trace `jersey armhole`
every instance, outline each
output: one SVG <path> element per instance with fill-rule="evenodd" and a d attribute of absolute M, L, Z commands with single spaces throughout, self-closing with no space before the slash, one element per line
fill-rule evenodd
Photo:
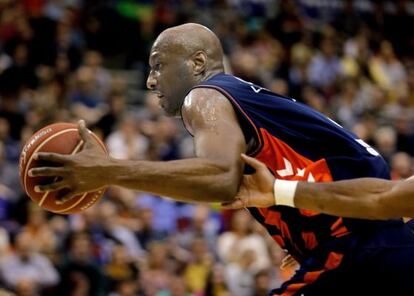
<path fill-rule="evenodd" d="M 248 127 L 251 132 L 247 134 L 250 134 L 256 140 L 256 144 L 251 151 L 247 151 L 248 156 L 254 156 L 258 154 L 261 150 L 263 146 L 263 140 L 258 128 L 233 96 L 224 89 L 220 87 L 213 85 L 198 85 L 194 87 L 189 91 L 198 88 L 207 88 L 214 89 L 219 92 L 227 98 L 230 102 L 235 110 L 237 117 L 239 121 L 240 125 L 244 125 Z M 246 139 L 247 132 L 242 128 L 242 131 Z M 185 121 L 182 119 L 185 129 L 192 135 L 189 131 L 185 125 Z M 242 119 L 244 119 L 242 123 Z"/>
<path fill-rule="evenodd" d="M 195 136 L 191 133 L 189 128 L 188 128 L 185 120 L 182 113 L 182 107 L 181 105 L 180 111 L 180 115 L 182 120 L 181 121 L 183 125 L 183 126 L 188 133 L 188 135 L 189 133 L 191 137 L 193 137 Z"/>

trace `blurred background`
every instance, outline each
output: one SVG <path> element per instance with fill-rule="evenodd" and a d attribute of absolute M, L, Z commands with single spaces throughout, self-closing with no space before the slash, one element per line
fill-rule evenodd
<path fill-rule="evenodd" d="M 192 140 L 185 132 L 180 121 L 163 115 L 156 98 L 145 90 L 148 53 L 153 40 L 164 28 L 191 21 L 206 25 L 218 35 L 224 47 L 230 71 L 238 76 L 305 103 L 336 120 L 378 150 L 390 165 L 393 180 L 413 175 L 414 136 L 414 3 L 409 1 L 237 0 L 119 0 L 0 0 L 0 295 L 61 295 L 178 296 L 185 295 L 246 296 L 263 295 L 289 277 L 294 268 L 281 271 L 279 267 L 284 254 L 245 211 L 223 212 L 216 206 L 185 204 L 142 193 L 112 187 L 101 202 L 80 215 L 62 216 L 44 212 L 24 195 L 19 184 L 17 163 L 21 147 L 34 131 L 52 122 L 86 120 L 89 127 L 103 138 L 111 154 L 122 159 L 174 160 L 193 156 Z"/>

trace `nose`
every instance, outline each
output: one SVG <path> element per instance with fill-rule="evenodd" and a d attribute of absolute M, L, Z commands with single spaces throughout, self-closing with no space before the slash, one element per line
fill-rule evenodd
<path fill-rule="evenodd" d="M 153 90 L 155 89 L 157 81 L 156 80 L 152 74 L 150 73 L 147 79 L 146 85 L 148 89 Z"/>

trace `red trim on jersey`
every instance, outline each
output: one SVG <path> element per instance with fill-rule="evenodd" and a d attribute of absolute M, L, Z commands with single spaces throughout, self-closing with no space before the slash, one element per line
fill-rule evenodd
<path fill-rule="evenodd" d="M 324 268 L 320 270 L 307 272 L 305 273 L 303 278 L 303 282 L 296 282 L 288 285 L 286 289 L 280 296 L 291 296 L 298 292 L 303 287 L 316 281 L 320 276 L 322 274 L 327 271 L 337 268 L 341 263 L 343 258 L 343 254 L 338 253 L 334 252 L 330 252 L 324 265 Z M 278 294 L 273 294 L 275 296 Z"/>
<path fill-rule="evenodd" d="M 350 233 L 350 232 L 346 227 L 345 225 L 342 225 L 340 228 L 335 231 L 331 233 L 331 235 L 338 238 L 346 235 Z"/>
<path fill-rule="evenodd" d="M 283 293 L 279 296 L 290 296 L 294 295 L 297 291 L 306 285 L 306 283 L 294 283 L 290 285 L 289 285 L 284 293 Z"/>
<path fill-rule="evenodd" d="M 338 267 L 342 261 L 343 257 L 343 254 L 334 252 L 330 252 L 327 259 L 325 264 L 325 268 L 328 270 L 330 270 L 334 269 Z"/>
<path fill-rule="evenodd" d="M 272 239 L 282 248 L 286 247 L 285 246 L 285 244 L 283 238 L 279 235 L 272 235 Z"/>
<path fill-rule="evenodd" d="M 350 231 L 343 225 L 343 221 L 342 217 L 339 217 L 337 221 L 331 226 L 331 236 L 340 237 L 350 233 Z"/>
<path fill-rule="evenodd" d="M 303 240 L 304 240 L 306 248 L 311 250 L 315 248 L 318 244 L 316 237 L 314 232 L 302 232 L 301 235 Z"/>
<path fill-rule="evenodd" d="M 291 240 L 291 235 L 289 229 L 287 225 L 281 218 L 281 213 L 279 212 L 269 210 L 266 215 L 265 217 L 264 215 L 265 220 L 264 223 L 277 226 L 280 230 L 283 238 L 287 238 L 287 239 Z"/>
<path fill-rule="evenodd" d="M 304 281 L 307 283 L 312 283 L 318 279 L 320 275 L 325 271 L 323 270 L 318 270 L 320 271 L 315 271 L 307 272 L 304 276 Z"/>
<path fill-rule="evenodd" d="M 266 217 L 269 210 L 268 208 L 257 208 L 260 213 L 263 217 Z"/>
<path fill-rule="evenodd" d="M 320 214 L 319 212 L 311 210 L 299 209 L 300 213 L 305 216 L 310 217 L 315 216 Z"/>
<path fill-rule="evenodd" d="M 343 223 L 343 221 L 342 217 L 339 217 L 335 223 L 330 227 L 331 231 L 334 231 L 338 229 Z"/>
<path fill-rule="evenodd" d="M 300 180 L 314 182 L 329 182 L 333 181 L 330 171 L 325 159 L 322 159 L 315 161 L 310 160 L 297 152 L 284 142 L 271 134 L 266 129 L 260 129 L 264 143 L 261 151 L 257 154 L 255 158 L 265 163 L 275 176 L 280 179 L 291 180 Z M 348 229 L 343 225 L 343 221 L 340 217 L 331 227 L 332 235 L 338 237 L 349 233 Z M 315 211 L 299 209 L 301 214 L 308 217 L 319 215 L 320 213 Z M 268 214 L 263 214 L 260 208 L 260 212 L 264 217 Z M 266 219 L 271 219 L 267 217 Z"/>
<path fill-rule="evenodd" d="M 278 179 L 291 180 L 297 180 L 321 182 L 328 182 L 333 181 L 330 171 L 325 159 L 322 159 L 315 161 L 310 160 L 297 152 L 284 142 L 271 134 L 265 129 L 261 128 L 260 131 L 263 141 L 263 146 L 260 152 L 254 157 L 257 159 L 265 163 L 267 167 L 271 170 Z"/>

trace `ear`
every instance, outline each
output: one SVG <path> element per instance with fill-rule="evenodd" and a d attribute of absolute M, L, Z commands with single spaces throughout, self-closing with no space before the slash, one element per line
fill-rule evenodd
<path fill-rule="evenodd" d="M 194 69 L 194 73 L 195 75 L 199 75 L 205 72 L 207 60 L 207 56 L 205 52 L 203 51 L 198 51 L 193 55 L 192 62 L 193 60 Z"/>

